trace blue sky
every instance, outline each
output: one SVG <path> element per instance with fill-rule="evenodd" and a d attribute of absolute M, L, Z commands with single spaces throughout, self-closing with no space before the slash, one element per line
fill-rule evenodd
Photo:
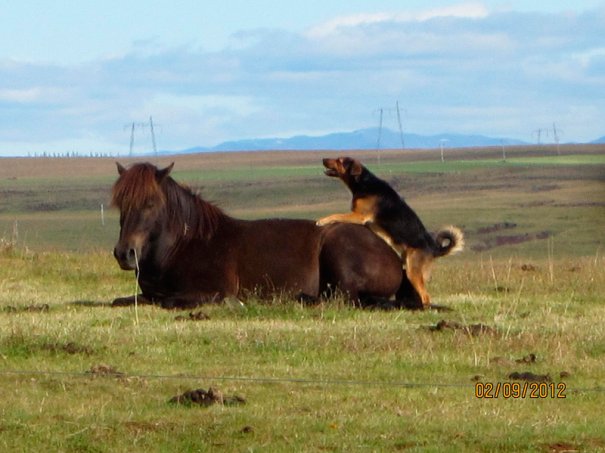
<path fill-rule="evenodd" d="M 127 152 L 130 138 L 126 124 L 155 118 L 158 148 L 174 150 L 244 138 L 313 135 L 378 126 L 378 108 L 385 108 L 385 127 L 397 128 L 392 112 L 397 101 L 401 107 L 404 132 L 427 134 L 450 132 L 503 136 L 531 141 L 533 131 L 556 124 L 563 141 L 590 141 L 605 135 L 605 2 L 588 0 L 564 1 L 439 1 L 351 0 L 291 2 L 274 0 L 205 2 L 189 0 L 153 1 L 19 1 L 5 1 L 0 7 L 0 155 L 22 155 L 46 152 Z M 142 131 L 136 137 L 135 150 L 144 151 L 151 143 Z"/>

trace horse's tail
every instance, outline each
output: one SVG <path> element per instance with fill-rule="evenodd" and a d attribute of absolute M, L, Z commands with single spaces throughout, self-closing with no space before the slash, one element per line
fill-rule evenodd
<path fill-rule="evenodd" d="M 440 257 L 456 253 L 462 251 L 464 248 L 464 235 L 461 229 L 454 226 L 449 226 L 441 229 L 435 236 L 436 248 L 434 251 L 434 257 Z"/>

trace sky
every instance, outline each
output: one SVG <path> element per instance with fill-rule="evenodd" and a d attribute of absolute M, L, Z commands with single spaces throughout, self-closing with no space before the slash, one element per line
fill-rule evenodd
<path fill-rule="evenodd" d="M 394 106 L 399 105 L 404 133 L 432 135 L 442 133 L 478 134 L 536 142 L 539 128 L 542 142 L 553 141 L 553 123 L 562 142 L 586 142 L 605 136 L 605 0 L 532 1 L 321 0 L 294 1 L 284 0 L 161 0 L 103 0 L 1 0 L 0 5 L 0 156 L 51 153 L 128 153 L 132 123 L 146 124 L 152 116 L 158 149 L 173 150 L 215 145 L 228 140 L 322 134 L 376 127 L 379 123 L 379 109 L 383 109 L 383 127 L 398 129 Z M 134 153 L 151 150 L 149 127 L 136 127 Z"/>

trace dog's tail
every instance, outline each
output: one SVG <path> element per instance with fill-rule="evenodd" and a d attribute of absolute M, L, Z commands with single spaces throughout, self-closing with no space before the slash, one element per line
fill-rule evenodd
<path fill-rule="evenodd" d="M 437 247 L 434 254 L 435 257 L 440 257 L 456 253 L 462 251 L 464 247 L 464 234 L 460 229 L 454 226 L 449 226 L 441 229 L 435 236 L 435 240 Z"/>

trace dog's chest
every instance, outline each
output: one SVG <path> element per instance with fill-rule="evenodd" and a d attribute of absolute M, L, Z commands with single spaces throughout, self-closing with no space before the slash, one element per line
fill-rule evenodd
<path fill-rule="evenodd" d="M 378 203 L 378 197 L 373 195 L 368 195 L 370 196 L 358 197 L 353 198 L 352 203 L 352 211 L 359 214 L 368 215 L 372 215 L 376 214 Z"/>

